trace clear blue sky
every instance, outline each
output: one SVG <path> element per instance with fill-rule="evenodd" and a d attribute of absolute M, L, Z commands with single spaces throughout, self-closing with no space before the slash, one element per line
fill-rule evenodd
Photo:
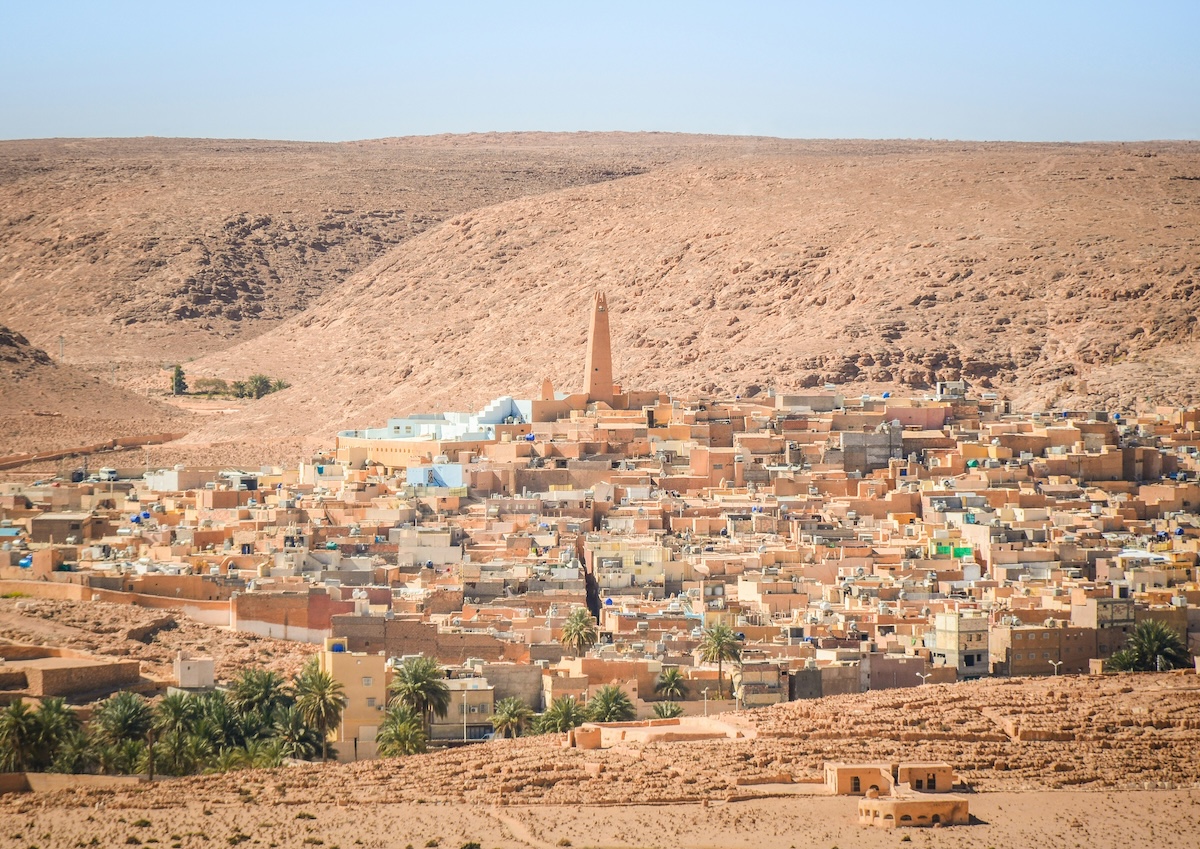
<path fill-rule="evenodd" d="M 1200 139 L 1200 0 L 1117 2 L 1026 2 L 1022 0 L 757 2 L 503 2 L 207 2 L 72 2 L 3 0 L 0 4 L 0 138 L 155 136 L 340 140 L 451 132 L 530 130 L 652 130 L 813 138 L 929 138 L 1035 140 Z"/>

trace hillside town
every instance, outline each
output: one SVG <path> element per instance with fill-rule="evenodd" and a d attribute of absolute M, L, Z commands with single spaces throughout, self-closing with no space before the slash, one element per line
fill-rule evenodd
<path fill-rule="evenodd" d="M 566 393 L 543 381 L 532 398 L 499 397 L 478 412 L 412 413 L 338 435 L 331 449 L 289 468 L 69 468 L 52 481 L 9 477 L 0 487 L 0 592 L 17 599 L 97 600 L 174 611 L 207 625 L 305 645 L 346 692 L 346 708 L 331 736 L 343 761 L 372 757 L 394 670 L 407 658 L 424 655 L 442 665 L 453 703 L 431 723 L 430 740 L 449 744 L 490 738 L 497 702 L 515 697 L 537 712 L 566 696 L 585 703 L 615 683 L 646 719 L 668 698 L 688 717 L 814 698 L 983 678 L 1103 674 L 1140 622 L 1156 621 L 1183 637 L 1192 656 L 1200 652 L 1199 409 L 1015 411 L 1003 396 L 957 381 L 940 383 L 924 396 L 844 395 L 837 386 L 759 387 L 734 398 L 674 397 L 615 384 L 607 301 L 594 297 L 582 385 Z M 106 662 L 69 652 L 6 646 L 0 684 L 12 696 L 64 696 L 78 704 L 139 682 L 137 661 Z M 168 687 L 194 692 L 222 685 L 210 656 L 179 654 Z M 731 632 L 736 649 L 714 657 L 704 641 L 718 627 Z M 584 640 L 563 632 L 582 609 L 596 626 Z"/>

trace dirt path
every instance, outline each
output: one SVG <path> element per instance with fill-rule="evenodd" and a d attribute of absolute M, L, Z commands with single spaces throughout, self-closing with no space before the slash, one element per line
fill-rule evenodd
<path fill-rule="evenodd" d="M 555 849 L 555 845 L 538 839 L 534 836 L 527 825 L 512 815 L 505 813 L 503 809 L 497 806 L 486 809 L 487 813 L 499 821 L 514 839 L 537 849 Z"/>

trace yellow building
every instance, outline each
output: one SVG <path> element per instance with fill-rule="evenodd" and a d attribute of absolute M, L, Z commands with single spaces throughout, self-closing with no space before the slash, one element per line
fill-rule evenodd
<path fill-rule="evenodd" d="M 323 651 L 318 654 L 319 668 L 342 685 L 347 700 L 340 724 L 330 733 L 330 741 L 336 745 L 340 761 L 349 761 L 376 757 L 376 734 L 387 704 L 387 689 L 390 673 L 383 655 L 347 651 L 347 638 L 325 639 Z"/>

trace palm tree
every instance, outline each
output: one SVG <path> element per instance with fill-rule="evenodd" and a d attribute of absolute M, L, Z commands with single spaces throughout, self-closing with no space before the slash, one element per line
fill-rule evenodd
<path fill-rule="evenodd" d="M 200 703 L 189 694 L 175 693 L 166 696 L 154 707 L 153 726 L 161 735 L 172 732 L 182 734 L 190 732 L 201 715 Z"/>
<path fill-rule="evenodd" d="M 672 701 L 663 701 L 654 705 L 653 710 L 656 717 L 662 719 L 670 719 L 679 717 L 684 714 L 684 710 L 682 706 Z"/>
<path fill-rule="evenodd" d="M 427 736 L 433 716 L 446 717 L 450 706 L 450 691 L 443 679 L 443 671 L 435 660 L 421 656 L 406 659 L 397 669 L 389 688 L 393 697 L 390 703 L 407 706 L 416 714 L 425 718 Z"/>
<path fill-rule="evenodd" d="M 307 667 L 295 681 L 296 707 L 305 724 L 316 730 L 322 741 L 322 762 L 326 762 L 329 753 L 328 738 L 331 731 L 338 725 L 347 702 L 343 685 L 337 681 L 328 673 Z"/>
<path fill-rule="evenodd" d="M 10 704 L 0 712 L 0 772 L 24 772 L 33 763 L 38 752 L 39 742 L 39 727 L 36 714 L 30 710 L 24 699 L 20 699 Z"/>
<path fill-rule="evenodd" d="M 54 759 L 47 771 L 58 773 L 75 774 L 87 773 L 97 767 L 96 744 L 90 735 L 80 730 L 74 730 L 66 735 L 60 742 Z"/>
<path fill-rule="evenodd" d="M 588 717 L 595 722 L 625 722 L 633 720 L 636 715 L 636 710 L 628 695 L 618 685 L 610 684 L 602 687 L 591 700 L 587 707 Z"/>
<path fill-rule="evenodd" d="M 249 766 L 250 762 L 245 749 L 239 748 L 225 748 L 220 751 L 212 761 L 208 771 L 222 773 L 239 770 Z"/>
<path fill-rule="evenodd" d="M 1127 640 L 1126 646 L 1110 658 L 1110 667 L 1119 671 L 1163 671 L 1190 666 L 1193 661 L 1184 641 L 1176 631 L 1159 620 L 1146 620 L 1137 624 Z"/>
<path fill-rule="evenodd" d="M 663 669 L 655 685 L 655 692 L 669 700 L 685 699 L 688 691 L 685 677 L 679 667 L 668 667 Z"/>
<path fill-rule="evenodd" d="M 222 691 L 213 691 L 197 698 L 199 716 L 193 728 L 194 733 L 208 740 L 215 751 L 223 748 L 241 746 L 245 741 L 244 724 Z"/>
<path fill-rule="evenodd" d="M 538 718 L 536 726 L 538 733 L 566 732 L 582 724 L 587 720 L 586 710 L 571 696 L 563 696 L 553 701 L 549 708 Z"/>
<path fill-rule="evenodd" d="M 533 716 L 533 711 L 519 698 L 514 696 L 505 698 L 496 703 L 492 721 L 494 731 L 504 737 L 517 737 L 524 731 Z"/>
<path fill-rule="evenodd" d="M 700 658 L 707 663 L 717 662 L 718 666 L 718 698 L 723 698 L 723 661 L 739 661 L 741 650 L 737 636 L 728 625 L 719 624 L 704 631 L 699 646 Z"/>
<path fill-rule="evenodd" d="M 31 768 L 42 771 L 50 767 L 55 760 L 62 744 L 69 736 L 79 731 L 81 724 L 74 710 L 66 706 L 65 701 L 61 698 L 48 698 L 41 703 L 34 714 L 37 726 L 37 739 L 35 755 Z"/>
<path fill-rule="evenodd" d="M 269 740 L 256 740 L 248 743 L 245 749 L 246 758 L 250 767 L 258 769 L 269 768 L 276 768 L 282 766 L 283 760 L 282 744 L 277 740 L 271 739 Z"/>
<path fill-rule="evenodd" d="M 128 691 L 121 691 L 100 703 L 93 714 L 92 721 L 102 737 L 112 744 L 118 746 L 128 741 L 140 741 L 145 738 L 152 725 L 152 711 L 147 701 L 138 694 Z"/>
<path fill-rule="evenodd" d="M 386 712 L 377 734 L 378 754 L 382 757 L 394 757 L 422 753 L 426 751 L 426 736 L 423 717 L 407 705 L 393 701 Z"/>
<path fill-rule="evenodd" d="M 560 642 L 576 656 L 580 656 L 597 643 L 598 639 L 598 630 L 596 622 L 586 608 L 575 608 L 564 623 Z"/>
<path fill-rule="evenodd" d="M 256 713 L 263 717 L 270 717 L 276 708 L 293 703 L 287 689 L 287 682 L 278 674 L 273 671 L 259 668 L 249 668 L 241 671 L 230 687 L 230 702 L 238 713 L 244 716 L 251 713 Z"/>
<path fill-rule="evenodd" d="M 306 725 L 299 710 L 294 705 L 276 711 L 273 730 L 272 741 L 280 746 L 280 757 L 301 760 L 310 760 L 315 757 L 322 744 L 313 729 Z"/>

